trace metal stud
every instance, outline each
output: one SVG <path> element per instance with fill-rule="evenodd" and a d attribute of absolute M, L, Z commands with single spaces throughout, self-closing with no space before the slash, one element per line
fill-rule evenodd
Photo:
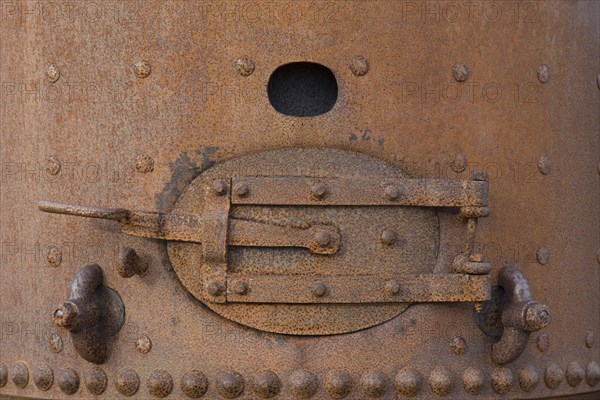
<path fill-rule="evenodd" d="M 245 384 L 242 376 L 238 373 L 234 371 L 225 371 L 218 375 L 216 384 L 217 386 L 217 392 L 223 397 L 230 399 L 237 398 L 243 393 Z"/>
<path fill-rule="evenodd" d="M 316 282 L 311 285 L 311 293 L 316 297 L 322 297 L 326 295 L 327 293 L 327 287 L 324 283 L 320 282 Z"/>
<path fill-rule="evenodd" d="M 125 396 L 132 396 L 138 391 L 140 383 L 139 377 L 135 371 L 131 369 L 128 369 L 121 372 L 118 376 L 115 383 L 116 388 L 118 392 Z"/>
<path fill-rule="evenodd" d="M 249 286 L 247 282 L 243 281 L 237 281 L 233 283 L 233 289 L 232 287 L 233 292 L 239 295 L 244 295 L 248 293 L 249 291 Z"/>
<path fill-rule="evenodd" d="M 39 390 L 46 391 L 50 389 L 52 385 L 54 380 L 54 376 L 53 371 L 48 365 L 43 364 L 35 367 L 33 371 L 33 379 L 36 386 Z"/>
<path fill-rule="evenodd" d="M 46 71 L 46 75 L 49 81 L 53 83 L 57 82 L 59 80 L 60 76 L 60 72 L 59 67 L 55 64 L 49 64 Z"/>
<path fill-rule="evenodd" d="M 389 383 L 388 378 L 383 372 L 379 371 L 366 371 L 361 377 L 360 384 L 363 392 L 368 396 L 374 398 L 379 398 L 383 396 L 387 391 Z"/>
<path fill-rule="evenodd" d="M 148 61 L 144 60 L 140 60 L 134 64 L 133 68 L 135 75 L 139 78 L 144 78 L 148 77 L 151 73 L 152 70 L 151 65 Z"/>
<path fill-rule="evenodd" d="M 51 266 L 56 267 L 60 265 L 62 261 L 62 253 L 60 249 L 56 246 L 50 246 L 47 250 L 46 256 L 48 262 Z"/>
<path fill-rule="evenodd" d="M 461 153 L 456 153 L 452 159 L 450 164 L 453 171 L 457 173 L 460 173 L 466 170 L 467 166 L 467 159 L 465 155 Z"/>
<path fill-rule="evenodd" d="M 570 362 L 567 367 L 565 374 L 568 385 L 574 387 L 578 386 L 583 380 L 585 372 L 581 366 L 576 362 Z"/>
<path fill-rule="evenodd" d="M 331 234 L 328 232 L 324 231 L 320 231 L 315 234 L 315 240 L 318 245 L 322 247 L 325 247 L 331 244 Z"/>
<path fill-rule="evenodd" d="M 562 369 L 559 365 L 555 363 L 550 363 L 547 367 L 544 373 L 544 381 L 547 387 L 551 389 L 557 388 L 561 383 L 563 379 L 564 373 Z"/>
<path fill-rule="evenodd" d="M 508 393 L 513 383 L 514 377 L 512 372 L 509 368 L 501 367 L 492 370 L 491 375 L 491 386 L 494 391 L 499 394 L 504 394 Z"/>
<path fill-rule="evenodd" d="M 544 175 L 548 175 L 551 171 L 552 169 L 552 165 L 550 160 L 548 156 L 546 155 L 542 155 L 539 160 L 538 163 L 538 169 L 540 173 Z"/>
<path fill-rule="evenodd" d="M 384 229 L 381 235 L 381 242 L 386 245 L 390 245 L 394 244 L 397 238 L 396 232 L 390 229 Z"/>
<path fill-rule="evenodd" d="M 549 66 L 546 64 L 542 64 L 538 66 L 537 73 L 538 80 L 542 83 L 547 83 L 550 79 L 550 73 Z"/>
<path fill-rule="evenodd" d="M 539 264 L 544 265 L 546 265 L 549 261 L 551 253 L 549 248 L 545 246 L 541 246 L 536 252 L 536 258 Z"/>
<path fill-rule="evenodd" d="M 400 291 L 401 287 L 399 283 L 395 280 L 389 280 L 385 285 L 385 291 L 390 295 L 397 295 Z"/>
<path fill-rule="evenodd" d="M 145 155 L 141 155 L 136 158 L 135 162 L 135 166 L 136 170 L 137 171 L 141 173 L 148 173 L 153 171 L 154 169 L 154 160 L 149 156 Z"/>
<path fill-rule="evenodd" d="M 80 380 L 79 376 L 75 370 L 69 368 L 61 371 L 58 377 L 58 384 L 62 392 L 69 395 L 75 394 L 79 390 Z"/>
<path fill-rule="evenodd" d="M 248 184 L 243 182 L 240 182 L 235 184 L 233 190 L 234 194 L 240 197 L 244 197 L 248 195 L 250 191 L 250 188 Z"/>
<path fill-rule="evenodd" d="M 148 335 L 144 335 L 135 340 L 135 346 L 138 352 L 142 354 L 146 354 L 150 352 L 152 348 L 152 342 Z"/>
<path fill-rule="evenodd" d="M 0 388 L 5 387 L 8 381 L 8 371 L 6 365 L 2 363 L 0 363 Z"/>
<path fill-rule="evenodd" d="M 585 335 L 585 344 L 587 348 L 592 348 L 595 342 L 595 338 L 594 333 L 593 331 L 587 331 Z"/>
<path fill-rule="evenodd" d="M 594 387 L 600 382 L 600 365 L 594 361 L 591 361 L 588 365 L 586 369 L 586 382 L 587 382 L 589 386 Z"/>
<path fill-rule="evenodd" d="M 48 158 L 46 166 L 46 172 L 51 175 L 57 175 L 60 171 L 62 167 L 62 165 L 60 161 L 57 157 L 53 156 L 52 156 Z"/>
<path fill-rule="evenodd" d="M 450 347 L 452 352 L 456 355 L 462 355 L 466 350 L 467 346 L 465 341 L 462 337 L 458 336 L 453 338 L 450 342 Z"/>
<path fill-rule="evenodd" d="M 94 395 L 101 395 L 106 389 L 108 381 L 106 374 L 102 369 L 98 368 L 92 368 L 85 373 L 84 379 L 87 390 Z"/>
<path fill-rule="evenodd" d="M 396 186 L 392 185 L 387 185 L 384 189 L 384 195 L 386 199 L 390 201 L 397 200 L 400 196 L 400 191 Z"/>
<path fill-rule="evenodd" d="M 297 370 L 292 372 L 289 378 L 289 385 L 292 392 L 297 398 L 303 399 L 307 399 L 315 395 L 318 389 L 318 380 L 316 376 L 310 372 L 305 370 Z"/>
<path fill-rule="evenodd" d="M 484 384 L 484 377 L 483 373 L 480 369 L 473 367 L 468 367 L 463 374 L 463 387 L 466 393 L 473 395 L 480 393 L 483 388 Z"/>
<path fill-rule="evenodd" d="M 212 296 L 218 296 L 222 295 L 225 290 L 225 287 L 219 282 L 215 281 L 212 281 L 207 284 L 207 292 Z"/>
<path fill-rule="evenodd" d="M 253 60 L 251 58 L 247 57 L 244 57 L 237 59 L 235 64 L 236 68 L 236 69 L 241 76 L 248 76 L 252 74 L 254 72 L 255 68 L 255 64 Z"/>
<path fill-rule="evenodd" d="M 436 395 L 441 396 L 445 396 L 451 393 L 453 389 L 454 384 L 452 375 L 450 371 L 446 368 L 441 366 L 437 366 L 431 371 L 429 378 L 429 382 L 431 389 Z"/>
<path fill-rule="evenodd" d="M 541 352 L 545 352 L 548 350 L 550 343 L 550 339 L 549 334 L 545 333 L 541 333 L 537 338 L 536 341 L 536 345 L 537 349 Z"/>
<path fill-rule="evenodd" d="M 253 392 L 259 397 L 264 399 L 268 399 L 273 397 L 277 395 L 280 391 L 281 387 L 281 382 L 277 375 L 273 372 L 269 370 L 264 370 L 258 372 L 253 376 L 252 383 Z"/>
<path fill-rule="evenodd" d="M 363 76 L 367 74 L 370 68 L 369 62 L 367 58 L 361 55 L 355 57 L 351 60 L 350 67 L 350 68 L 352 72 L 355 76 Z"/>
<path fill-rule="evenodd" d="M 53 352 L 56 353 L 60 353 L 63 349 L 63 341 L 60 335 L 53 333 L 50 338 L 50 346 Z"/>
<path fill-rule="evenodd" d="M 351 376 L 346 372 L 342 370 L 331 370 L 326 374 L 325 379 L 324 386 L 325 390 L 330 397 L 334 399 L 342 399 L 349 395 L 352 390 L 353 384 L 354 384 Z"/>
<path fill-rule="evenodd" d="M 423 377 L 417 370 L 407 367 L 399 371 L 396 375 L 394 381 L 394 386 L 397 393 L 404 396 L 411 397 L 415 396 L 419 393 L 422 388 L 423 382 Z"/>
<path fill-rule="evenodd" d="M 539 376 L 538 372 L 536 368 L 532 366 L 528 366 L 518 371 L 518 379 L 520 387 L 526 392 L 530 392 L 537 387 L 539 380 Z"/>
<path fill-rule="evenodd" d="M 316 199 L 322 199 L 326 196 L 327 192 L 327 187 L 324 183 L 318 182 L 320 183 L 315 183 L 311 188 L 311 196 Z"/>
<path fill-rule="evenodd" d="M 183 375 L 181 379 L 180 385 L 183 392 L 187 397 L 192 398 L 199 398 L 205 395 L 208 389 L 209 384 L 208 380 L 205 375 L 201 372 L 196 370 L 192 370 Z"/>
<path fill-rule="evenodd" d="M 29 370 L 26 364 L 22 362 L 18 362 L 14 367 L 12 373 L 12 380 L 15 385 L 19 388 L 25 388 L 29 381 Z"/>
<path fill-rule="evenodd" d="M 227 192 L 227 184 L 223 181 L 218 180 L 218 181 L 213 182 L 212 187 L 211 185 L 211 190 L 215 195 L 219 195 L 221 196 L 226 194 Z"/>
<path fill-rule="evenodd" d="M 147 384 L 148 390 L 150 394 L 158 398 L 163 398 L 168 396 L 172 392 L 173 388 L 173 381 L 171 375 L 165 370 L 159 369 L 152 371 L 148 379 Z"/>
<path fill-rule="evenodd" d="M 469 67 L 466 64 L 458 62 L 452 66 L 452 75 L 457 82 L 462 82 L 466 81 L 469 75 L 470 71 Z"/>

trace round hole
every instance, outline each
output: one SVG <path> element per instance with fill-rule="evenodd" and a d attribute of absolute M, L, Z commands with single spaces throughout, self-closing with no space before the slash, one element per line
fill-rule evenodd
<path fill-rule="evenodd" d="M 285 115 L 305 117 L 321 115 L 331 110 L 337 101 L 338 93 L 337 82 L 333 73 L 330 69 L 320 64 L 308 62 L 295 62 L 280 66 L 274 71 L 269 80 L 267 90 L 270 103 L 277 111 Z"/>

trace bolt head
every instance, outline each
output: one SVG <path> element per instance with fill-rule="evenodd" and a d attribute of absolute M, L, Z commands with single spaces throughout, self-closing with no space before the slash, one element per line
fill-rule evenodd
<path fill-rule="evenodd" d="M 225 287 L 220 282 L 212 281 L 208 283 L 207 288 L 207 292 L 212 296 L 218 296 L 222 295 L 225 290 Z"/>
<path fill-rule="evenodd" d="M 141 61 L 136 62 L 133 67 L 134 72 L 138 78 L 145 78 L 149 76 L 151 72 L 151 65 L 148 61 L 144 60 L 139 60 Z"/>
<path fill-rule="evenodd" d="M 323 183 L 316 183 L 312 186 L 311 190 L 311 194 L 314 198 L 319 199 L 320 199 L 324 198 L 327 193 L 327 186 Z"/>
<path fill-rule="evenodd" d="M 455 63 L 452 67 L 452 74 L 455 80 L 459 82 L 463 82 L 467 80 L 470 71 L 468 66 L 465 64 L 461 63 L 457 62 L 459 63 Z"/>
<path fill-rule="evenodd" d="M 396 200 L 400 197 L 400 191 L 396 186 L 392 185 L 389 185 L 384 188 L 384 195 L 386 199 L 391 201 Z"/>
<path fill-rule="evenodd" d="M 248 76 L 252 74 L 254 72 L 255 68 L 255 64 L 253 60 L 251 58 L 247 57 L 243 57 L 236 60 L 236 68 L 238 72 L 241 76 Z"/>
<path fill-rule="evenodd" d="M 355 57 L 351 60 L 350 67 L 350 68 L 352 72 L 355 76 L 363 76 L 367 74 L 370 68 L 369 62 L 367 58 L 364 56 L 360 55 Z"/>
<path fill-rule="evenodd" d="M 396 233 L 392 230 L 390 229 L 386 229 L 382 232 L 381 237 L 381 242 L 384 244 L 388 245 L 392 245 L 396 241 L 397 237 Z"/>
<path fill-rule="evenodd" d="M 393 295 L 397 295 L 400 291 L 400 284 L 395 280 L 391 280 L 385 283 L 385 290 L 388 294 Z"/>
<path fill-rule="evenodd" d="M 232 289 L 234 293 L 241 295 L 243 295 L 247 294 L 249 290 L 249 286 L 247 282 L 243 281 L 236 281 L 233 285 Z"/>
<path fill-rule="evenodd" d="M 211 187 L 211 190 L 214 194 L 219 195 L 225 195 L 227 191 L 227 184 L 223 181 L 214 181 Z"/>
<path fill-rule="evenodd" d="M 248 195 L 250 191 L 250 186 L 246 183 L 237 183 L 236 185 L 235 183 L 233 190 L 236 195 L 240 197 L 243 197 Z"/>
<path fill-rule="evenodd" d="M 320 282 L 316 282 L 311 286 L 311 290 L 312 294 L 316 297 L 322 297 L 326 295 L 327 291 L 327 287 L 324 283 Z"/>
<path fill-rule="evenodd" d="M 545 305 L 535 302 L 528 305 L 525 311 L 525 322 L 526 330 L 531 332 L 539 330 L 545 327 L 549 324 L 550 320 L 550 313 L 548 309 Z"/>

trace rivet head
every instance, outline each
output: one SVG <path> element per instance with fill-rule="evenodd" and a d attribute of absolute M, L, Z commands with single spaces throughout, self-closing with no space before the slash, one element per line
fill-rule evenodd
<path fill-rule="evenodd" d="M 384 196 L 387 200 L 391 201 L 396 200 L 400 197 L 401 194 L 400 189 L 393 185 L 387 185 L 384 189 Z"/>
<path fill-rule="evenodd" d="M 319 182 L 314 184 L 311 188 L 311 196 L 316 199 L 322 199 L 326 196 L 327 192 L 327 186 L 323 183 Z"/>
<path fill-rule="evenodd" d="M 436 395 L 441 396 L 445 396 L 451 393 L 453 388 L 453 378 L 451 372 L 446 368 L 441 366 L 437 366 L 431 371 L 429 378 L 429 382 L 431 389 Z"/>
<path fill-rule="evenodd" d="M 536 342 L 536 346 L 540 352 L 545 352 L 548 350 L 550 343 L 550 338 L 548 334 L 546 333 L 542 333 L 537 337 Z"/>
<path fill-rule="evenodd" d="M 33 380 L 36 386 L 39 390 L 46 391 L 50 389 L 53 383 L 54 379 L 54 375 L 52 369 L 47 365 L 44 364 L 36 366 L 33 370 Z"/>
<path fill-rule="evenodd" d="M 235 281 L 232 286 L 232 291 L 235 293 L 239 295 L 244 295 L 248 293 L 249 291 L 249 286 L 247 282 L 243 281 Z"/>
<path fill-rule="evenodd" d="M 118 376 L 115 383 L 116 388 L 118 392 L 125 396 L 132 396 L 138 391 L 140 383 L 139 377 L 135 371 L 131 369 L 128 369 L 121 372 Z"/>
<path fill-rule="evenodd" d="M 570 362 L 567 367 L 565 374 L 568 385 L 575 387 L 579 385 L 583 380 L 585 372 L 583 368 L 576 362 Z"/>
<path fill-rule="evenodd" d="M 244 197 L 248 195 L 250 191 L 250 188 L 248 184 L 243 182 L 241 182 L 235 184 L 233 190 L 234 194 L 240 197 Z"/>
<path fill-rule="evenodd" d="M 508 393 L 514 381 L 514 377 L 512 372 L 509 368 L 501 367 L 492 370 L 491 375 L 491 386 L 494 391 L 499 394 L 504 394 Z"/>
<path fill-rule="evenodd" d="M 400 291 L 401 287 L 399 283 L 395 280 L 391 280 L 387 281 L 385 285 L 385 291 L 390 295 L 397 295 Z"/>
<path fill-rule="evenodd" d="M 297 370 L 292 372 L 289 378 L 289 382 L 290 388 L 293 394 L 298 398 L 303 399 L 307 399 L 315 395 L 317 391 L 318 387 L 318 380 L 316 376 L 310 372 L 305 370 Z"/>
<path fill-rule="evenodd" d="M 46 257 L 48 262 L 52 267 L 56 267 L 60 265 L 62 261 L 62 253 L 60 249 L 56 246 L 52 246 L 47 249 Z"/>
<path fill-rule="evenodd" d="M 152 67 L 151 69 L 151 65 L 148 61 L 144 60 L 140 60 L 135 63 L 133 67 L 133 70 L 135 74 L 138 78 L 144 78 L 148 77 L 151 73 Z"/>
<path fill-rule="evenodd" d="M 106 374 L 102 369 L 98 368 L 93 368 L 88 370 L 84 376 L 85 385 L 88 391 L 94 395 L 101 395 L 106 389 L 108 381 Z"/>
<path fill-rule="evenodd" d="M 546 265 L 549 261 L 551 253 L 549 248 L 545 246 L 541 246 L 536 252 L 536 258 L 539 264 L 544 265 Z"/>
<path fill-rule="evenodd" d="M 255 68 L 255 64 L 253 60 L 251 58 L 247 57 L 243 57 L 238 59 L 237 59 L 235 64 L 237 72 L 242 76 L 248 76 L 252 74 L 254 72 Z"/>
<path fill-rule="evenodd" d="M 223 181 L 218 180 L 218 181 L 213 182 L 210 189 L 213 194 L 217 195 L 225 195 L 227 192 L 227 184 Z"/>
<path fill-rule="evenodd" d="M 600 365 L 594 361 L 591 361 L 588 365 L 586 369 L 586 382 L 587 382 L 589 386 L 594 387 L 600 382 Z"/>
<path fill-rule="evenodd" d="M 386 245 L 390 245 L 394 244 L 397 238 L 396 232 L 390 229 L 384 229 L 381 235 L 381 242 Z"/>
<path fill-rule="evenodd" d="M 560 366 L 556 363 L 552 363 L 547 366 L 544 375 L 544 381 L 547 387 L 551 389 L 555 389 L 562 383 L 564 372 Z"/>
<path fill-rule="evenodd" d="M 60 353 L 63 349 L 63 341 L 60 335 L 53 333 L 50 338 L 50 346 L 53 352 L 56 353 Z"/>
<path fill-rule="evenodd" d="M 224 285 L 219 282 L 216 281 L 212 281 L 207 284 L 207 292 L 212 296 L 219 296 L 223 294 L 225 290 L 225 289 Z"/>
<path fill-rule="evenodd" d="M 49 64 L 47 68 L 46 73 L 47 77 L 50 82 L 54 83 L 58 81 L 60 77 L 60 72 L 59 67 L 55 64 Z"/>
<path fill-rule="evenodd" d="M 388 378 L 383 372 L 379 371 L 367 371 L 361 376 L 360 385 L 363 392 L 368 396 L 374 398 L 379 398 L 383 396 L 387 391 L 389 383 Z"/>
<path fill-rule="evenodd" d="M 532 366 L 528 366 L 518 371 L 518 379 L 520 387 L 526 392 L 530 392 L 536 388 L 538 384 L 539 380 L 539 376 L 538 372 L 536 368 Z"/>
<path fill-rule="evenodd" d="M 455 154 L 451 161 L 450 165 L 453 171 L 457 173 L 460 173 L 466 170 L 467 166 L 467 159 L 465 155 L 460 153 L 456 154 Z"/>
<path fill-rule="evenodd" d="M 330 397 L 334 399 L 342 399 L 348 396 L 352 390 L 353 385 L 353 381 L 351 376 L 346 372 L 342 370 L 332 370 L 327 372 L 325 379 L 324 386 L 325 390 Z"/>
<path fill-rule="evenodd" d="M 457 355 L 462 355 L 466 350 L 467 346 L 465 340 L 461 337 L 458 336 L 451 339 L 450 344 L 450 348 L 453 353 Z"/>
<path fill-rule="evenodd" d="M 154 160 L 150 156 L 144 155 L 140 155 L 136 158 L 135 162 L 135 166 L 136 170 L 137 171 L 141 173 L 148 173 L 153 171 L 154 169 Z"/>
<path fill-rule="evenodd" d="M 5 387 L 8 381 L 8 372 L 7 368 L 5 364 L 0 364 L 0 388 Z"/>
<path fill-rule="evenodd" d="M 209 383 L 207 377 L 201 372 L 196 370 L 192 370 L 183 375 L 181 379 L 180 385 L 183 392 L 188 398 L 199 398 L 205 395 L 208 389 Z"/>
<path fill-rule="evenodd" d="M 316 297 L 322 297 L 326 295 L 327 293 L 327 287 L 324 283 L 320 282 L 316 282 L 311 285 L 311 293 Z"/>
<path fill-rule="evenodd" d="M 585 335 L 585 344 L 587 348 L 591 348 L 594 346 L 595 340 L 595 336 L 593 331 L 587 331 Z"/>
<path fill-rule="evenodd" d="M 18 362 L 14 367 L 12 371 L 12 380 L 15 385 L 19 388 L 25 388 L 29 381 L 29 370 L 26 364 L 22 362 Z"/>
<path fill-rule="evenodd" d="M 264 399 L 268 399 L 273 397 L 277 395 L 280 391 L 281 387 L 281 382 L 277 375 L 273 372 L 269 370 L 264 370 L 258 372 L 253 376 L 252 383 L 253 392 L 259 397 Z"/>
<path fill-rule="evenodd" d="M 545 305 L 538 303 L 533 303 L 529 304 L 526 308 L 524 317 L 525 327 L 529 332 L 537 331 L 545 327 L 550 323 L 551 317 L 550 313 L 548 309 Z"/>
<path fill-rule="evenodd" d="M 315 240 L 318 245 L 322 247 L 325 247 L 331 244 L 331 235 L 329 232 L 325 231 L 320 231 L 315 234 Z"/>
<path fill-rule="evenodd" d="M 78 391 L 80 383 L 80 378 L 76 371 L 72 369 L 66 369 L 61 371 L 58 377 L 58 384 L 62 392 L 69 395 L 75 394 Z"/>
<path fill-rule="evenodd" d="M 171 375 L 167 371 L 160 369 L 152 371 L 147 382 L 148 391 L 152 395 L 158 398 L 163 398 L 168 396 L 172 392 L 173 388 L 173 381 Z"/>
<path fill-rule="evenodd" d="M 144 335 L 135 340 L 135 346 L 137 350 L 137 351 L 143 354 L 146 354 L 150 352 L 152 348 L 152 344 L 151 340 L 148 335 Z"/>
<path fill-rule="evenodd" d="M 552 170 L 552 165 L 550 160 L 548 156 L 546 155 L 542 155 L 538 161 L 538 170 L 541 174 L 546 175 L 548 175 Z"/>
<path fill-rule="evenodd" d="M 422 375 L 416 370 L 408 367 L 405 367 L 398 372 L 395 377 L 394 382 L 394 386 L 397 393 L 404 396 L 411 397 L 416 396 L 420 391 L 422 389 L 423 381 Z"/>
<path fill-rule="evenodd" d="M 480 393 L 483 388 L 484 384 L 484 377 L 483 372 L 479 369 L 474 367 L 470 367 L 465 370 L 462 377 L 463 381 L 463 387 L 466 392 L 473 395 Z"/>
<path fill-rule="evenodd" d="M 363 76 L 367 74 L 370 68 L 370 66 L 367 58 L 361 55 L 355 57 L 351 60 L 350 67 L 350 68 L 352 72 L 355 76 Z"/>
<path fill-rule="evenodd" d="M 468 66 L 468 65 L 458 62 L 452 66 L 452 75 L 455 80 L 459 82 L 463 82 L 466 81 L 469 75 L 470 70 Z"/>
<path fill-rule="evenodd" d="M 242 376 L 238 373 L 234 371 L 227 371 L 219 374 L 217 377 L 216 385 L 217 391 L 221 396 L 230 399 L 236 398 L 240 396 L 244 390 L 244 380 Z"/>
<path fill-rule="evenodd" d="M 46 172 L 51 175 L 57 175 L 60 171 L 62 167 L 62 165 L 60 161 L 57 157 L 53 156 L 52 156 L 48 158 L 46 165 Z"/>
<path fill-rule="evenodd" d="M 550 79 L 550 73 L 549 66 L 546 64 L 542 64 L 538 66 L 537 73 L 538 80 L 542 83 L 547 83 Z"/>

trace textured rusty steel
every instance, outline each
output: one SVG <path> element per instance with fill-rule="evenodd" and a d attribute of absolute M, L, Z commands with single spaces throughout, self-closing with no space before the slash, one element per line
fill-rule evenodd
<path fill-rule="evenodd" d="M 559 398 L 597 399 L 600 395 L 600 57 L 600 3 L 593 1 L 523 1 L 147 0 L 0 0 L 0 398 L 117 398 L 294 399 L 526 399 Z M 123 326 L 114 336 L 102 335 L 104 301 L 62 311 L 81 313 L 66 326 L 83 325 L 101 341 L 102 366 L 86 360 L 77 334 L 52 323 L 57 303 L 73 298 L 70 285 L 81 270 L 93 263 L 102 266 L 102 287 L 117 294 L 124 306 Z"/>

